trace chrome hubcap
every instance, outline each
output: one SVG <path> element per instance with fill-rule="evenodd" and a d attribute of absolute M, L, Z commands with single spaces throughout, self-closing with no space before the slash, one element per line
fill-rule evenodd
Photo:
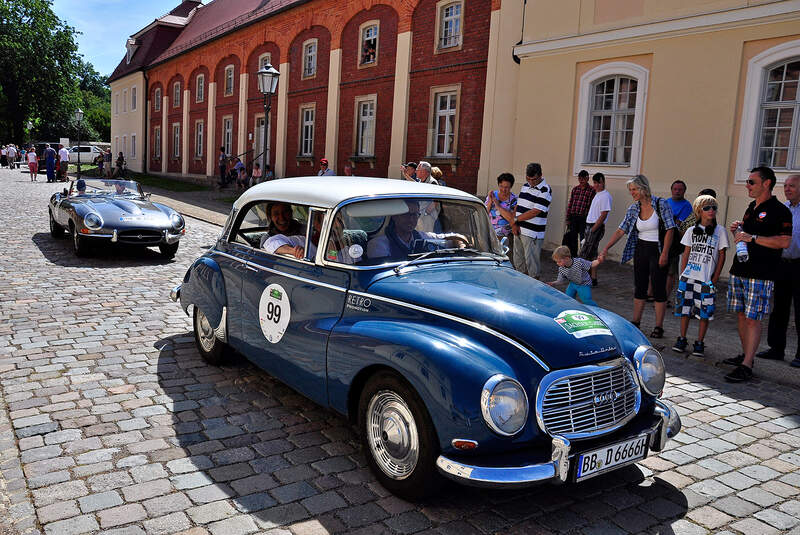
<path fill-rule="evenodd" d="M 197 314 L 196 329 L 200 343 L 205 351 L 209 352 L 213 349 L 215 342 L 215 337 L 214 330 L 211 326 L 206 316 L 202 311 L 198 309 Z"/>
<path fill-rule="evenodd" d="M 373 396 L 369 403 L 367 411 L 367 428 L 368 440 L 371 452 L 378 465 L 385 474 L 393 479 L 402 480 L 409 476 L 416 466 L 419 456 L 419 439 L 414 418 L 409 408 L 403 399 L 393 391 L 380 391 Z"/>

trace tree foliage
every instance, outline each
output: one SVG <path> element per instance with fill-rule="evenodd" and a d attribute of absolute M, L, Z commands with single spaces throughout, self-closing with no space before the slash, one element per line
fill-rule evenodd
<path fill-rule="evenodd" d="M 31 121 L 34 125 L 33 132 L 28 134 L 33 138 L 55 140 L 61 137 L 77 139 L 78 129 L 73 115 L 79 106 L 85 113 L 81 129 L 81 140 L 109 139 L 110 133 L 110 94 L 103 77 L 90 64 L 83 61 L 77 51 L 76 30 L 57 17 L 52 10 L 52 0 L 1 0 L 0 5 L 0 141 L 20 143 L 29 141 L 25 134 L 26 122 Z"/>

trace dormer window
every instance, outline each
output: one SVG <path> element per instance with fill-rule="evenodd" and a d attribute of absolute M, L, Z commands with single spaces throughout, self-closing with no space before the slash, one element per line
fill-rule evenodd
<path fill-rule="evenodd" d="M 129 65 L 133 57 L 140 45 L 138 44 L 136 39 L 131 38 L 126 41 L 126 61 Z"/>

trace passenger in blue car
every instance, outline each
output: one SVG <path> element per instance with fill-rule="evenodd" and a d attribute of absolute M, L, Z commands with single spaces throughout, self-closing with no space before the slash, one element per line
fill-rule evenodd
<path fill-rule="evenodd" d="M 289 255 L 299 259 L 305 258 L 306 236 L 301 234 L 289 236 L 278 234 L 267 239 L 262 247 L 267 253 L 274 254 Z M 354 260 L 349 253 L 349 249 L 344 246 L 354 239 L 345 240 L 345 235 L 341 227 L 341 221 L 337 219 L 334 223 L 334 227 L 325 254 L 327 260 L 348 264 L 353 264 Z M 316 212 L 313 217 L 312 224 L 312 233 L 309 245 L 309 257 L 312 261 L 316 256 L 324 215 L 320 212 Z"/>

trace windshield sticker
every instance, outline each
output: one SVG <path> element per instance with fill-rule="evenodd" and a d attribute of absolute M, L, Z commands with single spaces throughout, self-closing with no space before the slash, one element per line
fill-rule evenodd
<path fill-rule="evenodd" d="M 587 312 L 575 310 L 564 310 L 554 320 L 568 333 L 578 339 L 590 336 L 594 336 L 603 335 L 612 336 L 612 332 L 598 316 Z"/>
<path fill-rule="evenodd" d="M 354 244 L 349 247 L 348 252 L 351 258 L 355 260 L 360 259 L 363 255 L 363 247 L 359 244 Z"/>
<path fill-rule="evenodd" d="M 271 284 L 263 291 L 259 305 L 259 319 L 261 328 L 265 337 L 269 342 L 274 344 L 279 342 L 282 338 L 290 321 L 291 309 L 288 297 L 284 288 L 278 284 Z"/>

